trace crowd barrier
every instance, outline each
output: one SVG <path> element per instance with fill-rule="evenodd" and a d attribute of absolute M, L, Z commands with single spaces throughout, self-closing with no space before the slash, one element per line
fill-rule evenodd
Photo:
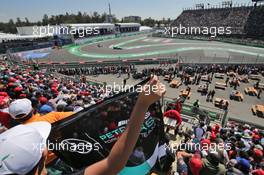
<path fill-rule="evenodd" d="M 196 118 L 197 120 L 197 115 L 208 117 L 209 117 L 210 123 L 221 124 L 222 124 L 226 123 L 225 119 L 225 115 L 226 115 L 225 111 L 217 108 L 213 108 L 201 105 L 200 105 L 198 109 L 194 107 L 193 106 L 190 102 L 185 101 L 182 106 L 182 110 L 181 114 L 184 122 L 193 124 L 193 122 Z M 177 101 L 173 99 L 168 97 L 165 97 L 163 100 L 162 105 L 163 103 L 163 110 L 166 110 L 168 104 L 170 103 L 174 103 Z"/>
<path fill-rule="evenodd" d="M 249 60 L 244 57 L 239 58 L 235 60 L 231 60 L 230 58 L 214 57 L 200 57 L 195 58 L 185 57 L 180 57 L 182 56 L 177 57 L 173 56 L 175 57 L 149 58 L 132 59 L 124 60 L 107 60 L 103 61 L 71 62 L 46 62 L 38 63 L 40 68 L 51 68 L 55 69 L 60 68 L 78 68 L 96 66 L 101 65 L 99 66 L 123 65 L 127 65 L 131 64 L 138 65 L 152 65 L 164 63 L 169 64 L 174 64 L 178 63 L 178 60 L 180 60 L 180 65 L 185 66 L 206 65 L 220 64 L 223 65 L 257 65 L 264 64 L 264 60 L 259 57 L 257 57 L 254 59 Z M 35 63 L 27 63 L 30 64 L 37 64 Z"/>

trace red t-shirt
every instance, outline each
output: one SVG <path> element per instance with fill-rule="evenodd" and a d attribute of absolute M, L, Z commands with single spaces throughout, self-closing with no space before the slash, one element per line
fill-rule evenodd
<path fill-rule="evenodd" d="M 10 125 L 11 117 L 8 113 L 0 111 L 0 123 L 7 128 L 8 128 L 12 127 Z"/>
<path fill-rule="evenodd" d="M 163 115 L 164 117 L 173 118 L 171 119 L 176 119 L 178 124 L 181 124 L 182 123 L 182 119 L 179 112 L 175 110 L 168 110 L 170 111 L 166 111 Z"/>

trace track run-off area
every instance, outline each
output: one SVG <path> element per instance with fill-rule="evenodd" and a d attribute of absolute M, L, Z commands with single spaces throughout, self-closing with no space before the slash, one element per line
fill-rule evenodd
<path fill-rule="evenodd" d="M 68 52 L 73 55 L 80 57 L 102 59 L 118 59 L 123 58 L 127 59 L 132 58 L 148 57 L 152 56 L 171 55 L 182 54 L 189 57 L 219 57 L 232 59 L 236 59 L 236 57 L 243 57 L 244 59 L 248 59 L 252 58 L 254 62 L 256 57 L 261 62 L 264 58 L 264 48 L 260 48 L 241 45 L 225 43 L 213 41 L 205 41 L 189 40 L 177 39 L 159 38 L 142 36 L 125 37 L 123 38 L 111 39 L 89 43 L 77 45 L 67 48 Z"/>

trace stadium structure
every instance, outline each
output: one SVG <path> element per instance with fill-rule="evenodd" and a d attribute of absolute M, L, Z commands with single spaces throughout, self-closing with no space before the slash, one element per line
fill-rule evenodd
<path fill-rule="evenodd" d="M 263 50 L 260 48 L 263 47 L 263 5 L 253 6 L 243 4 L 238 5 L 205 8 L 202 6 L 195 9 L 184 9 L 177 19 L 172 22 L 170 27 L 176 27 L 180 25 L 187 27 L 205 27 L 209 28 L 216 27 L 230 28 L 230 34 L 226 35 L 217 35 L 217 37 L 212 37 L 209 35 L 177 35 L 173 38 L 164 34 L 164 29 L 161 34 L 157 34 L 155 29 L 145 29 L 141 31 L 144 27 L 136 23 L 119 23 L 113 24 L 109 23 L 93 24 L 62 24 L 59 26 L 44 26 L 45 32 L 50 27 L 57 29 L 47 35 L 42 35 L 32 41 L 32 37 L 34 30 L 34 26 L 18 27 L 17 29 L 19 37 L 29 38 L 27 39 L 7 42 L 2 38 L 2 53 L 6 52 L 8 47 L 9 52 L 15 57 L 23 55 L 29 59 L 27 52 L 18 52 L 18 51 L 47 48 L 54 48 L 54 46 L 64 46 L 59 50 L 50 50 L 44 49 L 44 53 L 39 56 L 47 55 L 43 58 L 37 61 L 42 64 L 51 63 L 66 63 L 99 61 L 128 60 L 151 60 L 161 58 L 180 58 L 183 62 L 190 63 L 196 63 L 200 62 L 207 63 L 213 62 L 218 63 L 263 63 Z M 84 27 L 98 27 L 100 36 L 92 34 L 79 37 Z M 73 35 L 66 35 L 60 34 L 67 30 L 74 30 Z M 23 47 L 19 47 L 21 43 L 23 43 Z M 59 31 L 60 35 L 54 31 Z"/>
<path fill-rule="evenodd" d="M 76 154 L 72 151 L 54 149 L 54 153 L 63 161 L 62 166 L 69 165 L 64 169 L 79 169 L 98 161 L 107 156 L 114 143 L 121 134 L 128 122 L 130 113 L 138 94 L 134 92 L 122 91 L 108 93 L 106 87 L 117 84 L 121 86 L 143 84 L 154 73 L 167 88 L 166 94 L 161 100 L 150 107 L 141 130 L 139 140 L 133 154 L 120 174 L 124 175 L 153 173 L 169 171 L 165 166 L 157 166 L 157 164 L 170 164 L 174 161 L 161 159 L 158 155 L 162 153 L 167 158 L 166 142 L 175 144 L 178 136 L 188 138 L 197 138 L 196 129 L 211 126 L 204 133 L 210 132 L 208 139 L 215 143 L 222 137 L 227 140 L 232 140 L 242 139 L 231 149 L 247 149 L 246 141 L 257 137 L 263 137 L 264 99 L 262 91 L 264 90 L 264 6 L 261 1 L 253 0 L 254 4 L 234 4 L 230 1 L 226 1 L 219 6 L 196 4 L 195 8 L 189 8 L 183 9 L 182 13 L 165 28 L 144 26 L 138 23 L 111 23 L 111 11 L 107 17 L 110 23 L 91 23 L 65 24 L 46 26 L 29 26 L 17 27 L 17 34 L 8 34 L 0 33 L 0 51 L 2 79 L 0 88 L 10 92 L 11 96 L 15 98 L 25 98 L 28 94 L 38 96 L 36 100 L 42 102 L 49 99 L 62 102 L 63 106 L 56 106 L 56 110 L 77 112 L 70 117 L 54 123 L 49 142 L 71 144 L 76 142 L 76 138 L 96 144 L 102 151 L 94 152 L 90 150 L 84 150 L 90 153 L 88 160 L 83 151 Z M 190 33 L 170 35 L 177 29 L 182 27 L 196 30 L 204 28 L 230 28 L 229 33 L 218 33 L 214 36 L 210 33 Z M 176 110 L 185 126 L 178 127 L 178 120 L 166 116 L 170 110 Z M 239 159 L 232 155 L 227 155 L 237 161 L 248 156 L 241 153 Z M 29 86 L 27 91 L 23 91 L 18 84 L 22 87 Z M 43 27 L 39 30 L 36 36 L 36 27 Z M 253 140 L 252 143 L 262 144 L 257 140 Z M 230 139 L 227 133 L 235 135 Z M 195 140 L 199 143 L 205 139 Z M 167 127 L 165 138 L 164 127 Z M 193 133 L 189 134 L 189 130 L 194 130 Z M 95 140 L 89 135 L 96 136 Z M 85 33 L 89 27 L 89 34 Z M 144 155 L 137 158 L 137 154 Z M 64 98 L 59 98 L 62 93 Z M 170 130 L 175 130 L 173 135 Z M 261 166 L 256 163 L 256 168 Z M 251 133 L 252 137 L 247 134 Z"/>

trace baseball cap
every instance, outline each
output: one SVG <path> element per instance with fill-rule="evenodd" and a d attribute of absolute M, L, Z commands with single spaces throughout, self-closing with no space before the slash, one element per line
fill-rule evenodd
<path fill-rule="evenodd" d="M 30 100 L 25 98 L 21 99 L 19 99 L 12 102 L 9 107 L 9 114 L 10 114 L 12 118 L 16 119 L 16 115 L 17 116 L 22 114 L 27 115 L 32 111 L 32 105 Z"/>
<path fill-rule="evenodd" d="M 16 86 L 18 87 L 14 88 L 14 92 L 20 92 L 24 89 L 22 87 Z"/>
<path fill-rule="evenodd" d="M 252 138 L 255 140 L 260 140 L 261 137 L 257 134 L 253 133 Z"/>
<path fill-rule="evenodd" d="M 253 150 L 256 157 L 262 158 L 263 157 L 263 153 L 262 150 L 254 148 L 256 149 Z"/>
<path fill-rule="evenodd" d="M 52 112 L 53 110 L 51 106 L 44 104 L 46 105 L 42 105 L 39 110 L 39 113 L 42 114 L 46 114 Z"/>
<path fill-rule="evenodd" d="M 46 104 L 48 101 L 46 97 L 41 97 L 40 96 L 39 101 L 41 104 Z"/>
<path fill-rule="evenodd" d="M 21 98 L 26 98 L 27 96 L 27 95 L 23 93 L 18 96 Z"/>
<path fill-rule="evenodd" d="M 245 133 L 241 136 L 245 139 L 251 139 L 253 137 L 251 136 L 250 135 L 248 132 Z"/>
<path fill-rule="evenodd" d="M 237 160 L 237 164 L 241 165 L 242 166 L 244 170 L 249 170 L 250 168 L 250 164 L 249 160 L 245 159 L 246 158 L 237 157 L 236 160 Z"/>
<path fill-rule="evenodd" d="M 260 150 L 263 151 L 263 147 L 262 146 L 258 144 L 259 145 L 255 145 L 255 148 Z"/>
<path fill-rule="evenodd" d="M 35 122 L 25 125 L 19 125 L 10 129 L 6 131 L 0 135 L 0 174 L 20 174 L 24 175 L 31 171 L 37 164 L 40 160 L 42 156 L 43 151 L 46 146 L 46 141 L 49 135 L 51 129 L 51 125 L 47 122 Z"/>

